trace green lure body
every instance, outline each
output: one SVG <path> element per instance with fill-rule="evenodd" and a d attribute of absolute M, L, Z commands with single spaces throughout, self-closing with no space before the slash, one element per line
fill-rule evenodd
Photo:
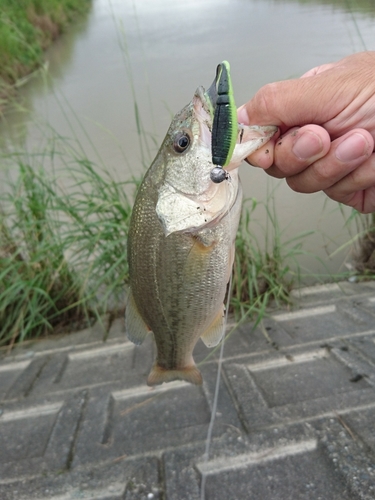
<path fill-rule="evenodd" d="M 230 74 L 230 66 L 227 61 L 223 61 L 217 68 L 216 78 L 214 83 L 216 87 L 217 96 L 215 106 L 212 129 L 212 140 L 211 147 L 213 164 L 223 167 L 227 166 L 230 162 L 237 139 L 238 133 L 237 114 L 237 110 L 234 98 L 232 84 Z"/>

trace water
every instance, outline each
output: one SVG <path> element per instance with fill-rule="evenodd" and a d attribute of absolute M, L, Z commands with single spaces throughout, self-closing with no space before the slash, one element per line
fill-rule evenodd
<path fill-rule="evenodd" d="M 10 109 L 0 127 L 1 147 L 7 149 L 21 146 L 36 151 L 43 142 L 43 133 L 38 124 L 46 122 L 62 136 L 77 138 L 91 158 L 113 170 L 122 178 L 140 174 L 152 159 L 168 127 L 172 114 L 183 107 L 191 98 L 197 85 L 208 86 L 212 81 L 217 63 L 225 59 L 230 61 L 237 105 L 244 103 L 266 82 L 297 77 L 316 65 L 337 60 L 349 54 L 366 49 L 375 50 L 375 8 L 371 11 L 365 1 L 312 2 L 252 0 L 193 0 L 184 3 L 173 0 L 144 0 L 140 2 L 128 0 L 94 0 L 92 9 L 87 17 L 74 27 L 49 50 L 47 56 L 51 78 L 46 79 L 42 74 L 34 77 L 22 90 L 24 110 Z M 261 171 L 245 165 L 240 170 L 246 196 L 265 202 L 270 192 L 274 192 L 276 210 L 281 230 L 281 240 L 286 241 L 309 229 L 315 233 L 304 240 L 303 249 L 307 254 L 299 258 L 299 264 L 313 273 L 339 272 L 347 252 L 338 253 L 332 260 L 327 257 L 350 238 L 337 204 L 328 200 L 323 194 L 303 195 L 292 192 L 284 182 L 271 180 Z M 149 150 L 141 154 L 134 117 L 134 98 L 132 94 L 132 82 L 134 87 L 144 130 L 149 134 Z M 255 211 L 254 230 L 261 242 L 266 221 L 264 208 Z"/>

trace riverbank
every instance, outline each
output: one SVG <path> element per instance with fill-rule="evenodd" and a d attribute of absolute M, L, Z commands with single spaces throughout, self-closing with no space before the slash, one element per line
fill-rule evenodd
<path fill-rule="evenodd" d="M 120 180 L 113 171 L 102 164 L 89 159 L 77 138 L 61 136 L 47 126 L 43 129 L 45 146 L 33 151 L 19 149 L 1 155 L 3 166 L 13 175 L 5 178 L 0 193 L 0 346 L 12 346 L 16 343 L 53 334 L 66 332 L 87 325 L 106 314 L 113 318 L 123 314 L 125 288 L 129 281 L 126 246 L 134 196 L 140 178 Z M 316 282 L 354 280 L 370 277 L 363 267 L 359 275 L 354 268 L 343 269 L 337 274 L 314 275 L 305 273 L 297 260 L 303 251 L 302 247 L 311 231 L 300 234 L 288 241 L 284 241 L 274 200 L 271 196 L 267 202 L 267 217 L 261 238 L 255 233 L 259 210 L 263 210 L 265 206 L 253 198 L 245 200 L 235 244 L 236 248 L 230 307 L 237 321 L 255 317 L 260 321 L 270 303 L 281 305 L 290 302 L 290 291 L 308 277 Z"/>
<path fill-rule="evenodd" d="M 15 92 L 18 82 L 27 75 L 34 71 L 43 64 L 45 49 L 78 17 L 88 11 L 92 0 L 21 0 L 17 2 L 10 0 L 3 0 L 0 11 L 0 108 Z"/>
<path fill-rule="evenodd" d="M 316 52 L 316 30 L 309 31 L 310 26 L 320 27 L 319 39 L 324 46 L 327 61 L 346 55 L 349 19 L 347 15 L 341 31 L 342 13 L 303 6 L 294 3 L 292 15 L 286 4 L 267 2 L 261 13 L 255 1 L 244 3 L 235 21 L 233 7 L 229 5 L 214 9 L 245 35 L 241 47 L 261 47 L 262 51 L 255 57 L 252 51 L 241 52 L 228 29 L 226 40 L 212 19 L 211 8 L 200 14 L 198 31 L 196 13 L 186 4 L 170 4 L 168 11 L 156 8 L 150 23 L 150 10 L 127 0 L 123 2 L 96 1 L 90 15 L 52 46 L 48 53 L 49 73 L 48 84 L 39 72 L 22 92 L 23 108 L 7 114 L 0 136 L 4 144 L 1 163 L 12 175 L 14 186 L 1 179 L 0 204 L 0 346 L 63 331 L 106 312 L 114 315 L 124 304 L 123 296 L 128 274 L 125 249 L 134 191 L 144 170 L 151 162 L 172 115 L 190 100 L 197 85 L 211 82 L 217 62 L 227 54 L 237 75 L 236 90 L 240 104 L 264 83 L 300 73 L 317 64 L 321 52 Z M 348 243 L 348 211 L 318 193 L 306 197 L 292 192 L 286 184 L 266 179 L 262 171 L 244 166 L 241 172 L 246 202 L 237 241 L 231 305 L 239 318 L 247 315 L 260 318 L 270 300 L 287 301 L 290 288 L 300 281 L 318 282 L 351 278 L 352 271 L 341 265 L 352 241 L 357 241 L 357 231 Z M 275 19 L 282 16 L 271 42 L 243 24 L 243 19 L 251 18 L 254 26 L 262 26 L 265 19 Z M 355 20 L 364 39 L 375 40 L 372 31 L 360 16 Z M 295 50 L 295 41 L 302 29 L 308 51 Z M 194 44 L 211 50 L 192 51 L 192 31 L 198 35 Z M 176 40 L 171 51 L 170 40 Z M 281 54 L 274 49 L 283 46 Z"/>

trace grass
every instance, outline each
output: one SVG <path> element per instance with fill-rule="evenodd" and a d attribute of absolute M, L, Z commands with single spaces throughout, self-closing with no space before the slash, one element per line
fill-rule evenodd
<path fill-rule="evenodd" d="M 354 267 L 357 274 L 356 277 L 359 280 L 375 279 L 375 213 L 363 215 L 353 209 L 350 216 L 346 219 L 345 224 L 349 227 L 354 225 L 355 229 L 355 233 L 348 241 L 345 246 L 350 246 L 354 249 L 353 253 Z M 340 247 L 337 251 L 341 249 Z"/>
<path fill-rule="evenodd" d="M 312 233 L 312 231 L 302 233 L 287 241 L 282 242 L 282 234 L 276 213 L 274 197 L 271 195 L 265 203 L 259 203 L 254 199 L 245 200 L 235 245 L 236 249 L 235 260 L 233 270 L 231 306 L 237 320 L 249 314 L 262 315 L 265 309 L 271 300 L 278 304 L 290 302 L 289 295 L 290 290 L 295 282 L 299 280 L 297 256 L 303 253 L 302 247 L 303 239 Z M 266 223 L 263 228 L 263 237 L 261 242 L 254 237 L 254 220 L 259 204 L 265 210 Z M 297 272 L 292 270 L 292 263 Z"/>
<path fill-rule="evenodd" d="M 120 181 L 102 167 L 87 159 L 80 145 L 53 132 L 53 137 L 49 138 L 46 148 L 39 153 L 30 154 L 12 153 L 3 156 L 3 161 L 10 165 L 10 173 L 17 171 L 16 180 L 7 182 L 0 195 L 0 345 L 12 345 L 17 342 L 52 333 L 75 329 L 90 322 L 104 313 L 116 314 L 123 310 L 125 286 L 129 280 L 126 254 L 126 243 L 132 207 L 132 199 L 139 180 Z M 253 199 L 245 200 L 236 242 L 236 252 L 233 273 L 230 307 L 237 320 L 255 316 L 257 325 L 272 300 L 278 305 L 289 303 L 289 291 L 300 278 L 297 257 L 303 253 L 302 243 L 313 231 L 301 233 L 289 240 L 283 239 L 283 230 L 279 227 L 274 193 L 270 193 L 266 202 L 260 203 Z M 254 235 L 254 225 L 261 209 L 266 214 L 262 237 L 257 240 Z M 374 232 L 361 231 L 366 238 L 373 237 Z M 368 223 L 373 227 L 373 215 Z"/>
<path fill-rule="evenodd" d="M 13 92 L 16 84 L 24 77 L 42 65 L 44 51 L 52 41 L 56 39 L 77 16 L 87 11 L 92 1 L 88 0 L 2 0 L 0 8 L 0 97 L 3 101 Z"/>
<path fill-rule="evenodd" d="M 88 159 L 77 140 L 59 137 L 54 131 L 46 148 L 38 154 L 14 153 L 3 158 L 18 173 L 16 181 L 7 183 L 0 197 L 0 345 L 15 343 L 42 335 L 76 328 L 107 312 L 114 313 L 124 308 L 124 291 L 128 278 L 126 254 L 126 241 L 132 206 L 131 199 L 139 180 L 119 181 L 103 167 L 104 163 L 97 154 L 99 165 Z M 294 283 L 300 279 L 297 257 L 303 252 L 302 243 L 311 232 L 303 233 L 286 242 L 283 237 L 283 231 L 279 226 L 274 197 L 272 193 L 263 204 L 251 199 L 245 201 L 237 237 L 230 307 L 238 321 L 242 321 L 251 316 L 256 318 L 255 324 L 259 323 L 271 300 L 278 304 L 289 302 L 289 292 Z M 155 144 L 155 137 L 145 131 L 139 112 L 124 29 L 115 24 L 132 92 L 141 163 L 145 166 L 149 163 L 151 147 Z M 9 8 L 22 10 L 21 17 L 27 24 L 32 16 L 43 16 L 57 23 L 52 14 L 45 11 L 46 0 L 14 2 L 7 0 L 1 14 L 6 22 L 0 29 L 0 55 L 3 30 L 14 29 Z M 37 45 L 14 31 L 14 54 L 26 47 L 31 67 L 38 62 L 44 42 L 41 38 Z M 359 224 L 366 223 L 362 229 L 363 241 L 374 244 L 374 215 L 365 219 L 352 215 Z M 265 211 L 266 222 L 261 240 L 254 237 L 254 224 L 259 210 Z M 363 262 L 374 262 L 375 256 L 368 243 L 367 257 L 362 257 Z M 17 77 L 9 68 L 5 80 L 14 81 Z M 78 118 L 65 100 L 60 106 L 71 111 L 73 117 Z M 67 3 L 51 0 L 49 6 Z M 60 23 L 66 22 L 62 13 Z M 14 63 L 3 67 L 14 68 Z"/>
<path fill-rule="evenodd" d="M 10 344 L 47 334 L 76 328 L 105 313 L 116 313 L 123 309 L 125 285 L 128 281 L 128 269 L 126 255 L 126 242 L 132 206 L 131 199 L 138 183 L 135 179 L 122 183 L 105 170 L 87 159 L 80 146 L 54 133 L 44 151 L 31 155 L 14 153 L 4 157 L 12 172 L 19 171 L 16 180 L 7 184 L 0 197 L 0 344 Z M 288 262 L 294 259 L 301 251 L 302 234 L 288 242 L 281 242 L 283 232 L 279 229 L 273 198 L 263 205 L 267 213 L 264 242 L 256 242 L 251 225 L 259 205 L 254 199 L 245 203 L 237 237 L 231 306 L 237 318 L 255 314 L 262 316 L 269 301 L 287 302 L 293 277 Z"/>
<path fill-rule="evenodd" d="M 10 344 L 70 327 L 80 325 L 105 312 L 123 308 L 124 284 L 129 276 L 126 258 L 126 237 L 131 208 L 126 192 L 135 188 L 135 182 L 120 182 L 85 158 L 75 155 L 62 139 L 60 149 L 26 157 L 14 155 L 8 161 L 13 160 L 19 171 L 17 180 L 9 184 L 1 195 L 0 212 L 0 344 Z M 65 171 L 64 178 L 57 178 L 47 166 L 57 159 Z"/>
<path fill-rule="evenodd" d="M 55 134 L 44 151 L 36 154 L 11 153 L 2 159 L 11 165 L 10 172 L 18 172 L 15 181 L 7 183 L 0 197 L 0 344 L 10 344 L 84 324 L 104 313 L 120 311 L 124 306 L 124 292 L 128 277 L 126 254 L 126 241 L 132 206 L 131 199 L 138 183 L 135 179 L 122 183 L 108 172 L 86 158 L 80 146 Z M 295 241 L 282 243 L 273 201 L 265 204 L 269 223 L 265 229 L 266 251 L 263 242 L 258 243 L 252 233 L 251 225 L 259 203 L 249 199 L 245 204 L 237 237 L 231 306 L 238 318 L 251 313 L 260 314 L 272 298 L 281 303 L 287 301 L 292 277 L 287 261 L 296 257 L 301 250 L 302 235 Z"/>
<path fill-rule="evenodd" d="M 5 184 L 0 194 L 0 345 L 8 345 L 50 333 L 76 329 L 91 322 L 105 313 L 116 314 L 123 310 L 125 288 L 128 281 L 128 268 L 126 256 L 126 243 L 132 207 L 132 201 L 139 179 L 121 182 L 105 169 L 98 155 L 99 165 L 88 159 L 78 140 L 61 137 L 48 127 L 45 148 L 39 153 L 18 153 L 4 154 L 2 159 L 16 179 Z M 230 307 L 237 321 L 252 317 L 259 323 L 271 301 L 278 305 L 289 303 L 289 291 L 300 278 L 297 257 L 303 253 L 302 241 L 314 231 L 304 232 L 286 241 L 279 225 L 273 191 L 264 202 L 260 203 L 253 199 L 245 200 L 236 242 L 236 252 L 233 273 Z M 257 240 L 253 233 L 258 219 L 262 221 L 262 234 Z"/>
<path fill-rule="evenodd" d="M 359 234 L 359 244 L 356 253 L 356 270 L 366 278 L 369 279 L 374 279 L 375 275 L 375 214 L 373 213 L 361 218 L 361 225 L 363 229 Z"/>

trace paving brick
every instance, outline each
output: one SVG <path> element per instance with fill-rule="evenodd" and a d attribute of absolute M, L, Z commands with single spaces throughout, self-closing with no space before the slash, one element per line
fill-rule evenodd
<path fill-rule="evenodd" d="M 152 391 L 144 386 L 111 392 L 109 395 L 106 391 L 97 392 L 97 397 L 92 394 L 87 405 L 79 437 L 76 446 L 73 466 L 76 467 L 87 463 L 152 452 L 157 453 L 165 449 L 177 447 L 188 442 L 200 441 L 205 439 L 210 418 L 210 403 L 213 398 L 214 382 L 212 379 L 211 388 L 196 387 L 181 381 Z M 241 427 L 237 414 L 223 382 L 219 403 L 217 409 L 217 427 L 214 432 L 220 432 L 227 425 Z M 205 384 L 208 385 L 209 373 L 205 368 Z M 210 366 L 211 374 L 216 377 L 215 366 Z"/>
<path fill-rule="evenodd" d="M 206 499 L 218 500 L 251 498 L 255 500 L 273 499 L 282 500 L 289 498 L 304 500 L 326 500 L 328 491 L 330 500 L 348 500 L 347 487 L 334 473 L 332 465 L 322 453 L 318 450 L 314 441 L 308 441 L 263 451 L 255 455 L 240 457 L 222 467 L 220 462 L 211 470 L 206 483 Z"/>
<path fill-rule="evenodd" d="M 88 399 L 88 391 L 79 391 L 68 396 L 57 415 L 44 456 L 48 469 L 58 471 L 70 468 L 76 449 L 77 436 L 80 430 L 80 426 Z"/>
<path fill-rule="evenodd" d="M 337 415 L 338 419 L 331 419 L 322 423 L 321 428 L 322 439 L 321 444 L 328 456 L 334 464 L 335 470 L 341 474 L 347 486 L 350 495 L 349 499 L 372 500 L 375 498 L 375 471 L 373 455 L 369 452 L 367 444 L 362 442 L 356 438 L 347 422 L 350 416 L 346 415 L 344 417 Z M 366 421 L 365 425 L 368 426 L 370 422 Z"/>
<path fill-rule="evenodd" d="M 0 463 L 18 461 L 29 458 L 42 457 L 50 436 L 59 409 L 59 405 L 44 405 L 42 406 L 31 407 L 16 411 L 4 411 L 1 417 L 0 424 Z"/>
<path fill-rule="evenodd" d="M 7 362 L 0 366 L 0 402 L 4 398 L 7 393 L 14 384 L 17 379 L 22 373 L 29 365 L 31 361 L 21 361 L 19 362 L 13 362 L 15 363 Z"/>
<path fill-rule="evenodd" d="M 348 350 L 351 349 L 355 352 L 356 351 L 373 367 L 375 367 L 375 332 L 369 335 L 352 337 L 352 338 L 348 340 L 347 345 Z"/>
<path fill-rule="evenodd" d="M 209 458 L 205 459 L 203 445 L 165 453 L 164 457 L 167 498 L 176 500 L 180 498 L 201 499 L 201 487 L 204 487 L 205 498 L 220 499 L 266 498 L 283 500 L 287 498 L 347 500 L 351 498 L 348 493 L 348 486 L 342 475 L 335 470 L 335 465 L 321 445 L 318 431 L 310 426 L 294 426 L 280 430 L 275 428 L 265 433 L 257 433 L 244 437 L 229 432 L 212 443 L 212 448 Z"/>
<path fill-rule="evenodd" d="M 156 354 L 151 334 L 140 347 L 126 340 L 123 318 L 109 320 L 73 335 L 26 343 L 7 355 L 3 351 L 0 360 L 0 500 L 62 500 L 88 498 L 101 500 L 176 499 L 202 500 L 202 486 L 207 500 L 235 499 L 370 500 L 375 498 L 375 461 L 375 282 L 334 284 L 307 288 L 293 294 L 296 302 L 292 308 L 268 311 L 268 315 L 255 327 L 251 321 L 233 329 L 234 324 L 228 326 L 220 379 L 219 396 L 209 449 L 206 440 L 211 419 L 217 378 L 219 350 L 208 349 L 199 341 L 193 354 L 205 380 L 201 388 L 177 381 L 153 389 L 147 388 L 146 379 Z"/>
<path fill-rule="evenodd" d="M 30 392 L 48 361 L 48 357 L 45 356 L 40 358 L 32 360 L 20 374 L 8 390 L 5 395 L 6 400 L 18 399 L 27 396 Z"/>
<path fill-rule="evenodd" d="M 59 400 L 39 402 L 33 405 L 29 404 L 20 406 L 14 405 L 12 409 L 3 411 L 0 420 L 0 442 L 1 446 L 0 457 L 1 482 L 19 477 L 39 475 L 49 470 L 60 471 L 70 468 L 70 462 L 74 454 L 75 443 L 83 410 L 86 400 L 86 391 L 73 393 L 67 396 L 66 400 Z"/>
<path fill-rule="evenodd" d="M 358 315 L 344 314 L 345 308 L 339 308 L 338 304 L 332 304 L 316 307 L 303 309 L 293 312 L 283 313 L 273 316 L 274 320 L 282 324 L 282 327 L 293 337 L 301 341 L 310 341 L 319 339 L 323 339 L 346 336 L 356 333 L 364 332 L 370 329 L 370 325 L 373 325 L 373 318 L 369 319 L 363 318 Z"/>
<path fill-rule="evenodd" d="M 161 494 L 162 486 L 159 474 L 159 460 L 150 456 L 143 459 L 113 462 L 88 470 L 79 470 L 56 474 L 46 473 L 39 477 L 35 476 L 26 481 L 25 480 L 3 483 L 0 490 L 2 500 L 28 500 L 32 499 L 45 500 L 72 500 L 80 499 L 103 500 L 135 500 L 158 499 L 162 498 Z"/>
<path fill-rule="evenodd" d="M 368 451 L 371 450 L 369 455 L 375 457 L 375 435 L 374 431 L 375 427 L 375 412 L 373 407 L 352 411 L 342 416 L 344 428 L 351 438 L 364 446 Z M 375 461 L 373 461 L 372 469 L 374 470 L 373 473 L 375 473 Z M 374 488 L 375 486 L 375 480 L 374 482 Z"/>
<path fill-rule="evenodd" d="M 324 348 L 317 351 L 313 349 L 308 350 L 299 348 L 293 355 L 284 356 L 280 353 L 265 355 L 266 361 L 260 357 L 256 361 L 254 358 L 242 359 L 240 364 L 226 363 L 225 367 L 234 397 L 242 417 L 246 422 L 247 428 L 259 428 L 282 422 L 286 423 L 296 419 L 309 420 L 323 414 L 330 414 L 332 409 L 353 408 L 370 404 L 375 407 L 375 390 L 366 377 L 357 378 L 358 369 L 356 364 L 349 366 L 345 360 L 341 360 L 330 350 Z"/>
<path fill-rule="evenodd" d="M 295 355 L 290 359 L 285 358 L 277 361 L 276 367 L 272 362 L 255 365 L 250 363 L 247 367 L 254 379 L 256 384 L 270 408 L 283 405 L 293 404 L 307 400 L 311 400 L 369 387 L 364 377 L 355 385 L 349 381 L 353 374 L 344 365 L 339 363 L 333 356 L 324 349 L 309 351 Z M 325 380 L 331 380 L 329 385 L 321 383 Z"/>

